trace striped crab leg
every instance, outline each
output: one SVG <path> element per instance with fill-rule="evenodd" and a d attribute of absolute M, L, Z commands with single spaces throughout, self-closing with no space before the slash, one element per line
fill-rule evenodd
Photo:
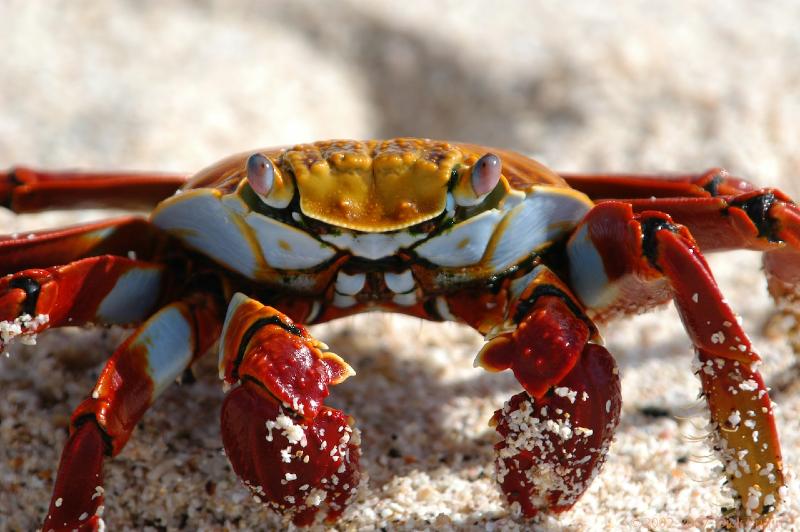
<path fill-rule="evenodd" d="M 631 307 L 644 307 L 673 298 L 698 355 L 698 373 L 710 411 L 713 426 L 712 445 L 719 455 L 736 503 L 735 517 L 757 524 L 766 523 L 785 495 L 782 459 L 770 398 L 757 368 L 760 359 L 719 290 L 701 253 L 687 228 L 676 224 L 668 215 L 655 211 L 634 212 L 628 203 L 606 202 L 595 207 L 577 228 L 567 246 L 573 287 L 583 302 L 594 314 L 605 316 L 628 312 Z"/>
<path fill-rule="evenodd" d="M 497 479 L 514 515 L 531 518 L 540 513 L 558 513 L 570 509 L 585 491 L 601 468 L 618 422 L 621 404 L 619 379 L 615 362 L 607 350 L 595 342 L 599 340 L 595 328 L 568 287 L 545 266 L 539 265 L 529 273 L 510 282 L 501 292 L 507 292 L 511 299 L 505 314 L 487 335 L 488 341 L 476 358 L 476 364 L 494 372 L 511 369 L 525 391 L 514 396 L 494 415 L 491 421 L 502 439 L 495 447 Z M 459 296 L 449 298 L 448 309 L 477 328 L 486 324 L 485 317 L 476 316 L 476 302 L 466 299 Z M 490 303 L 489 308 L 495 309 L 503 305 Z"/>
<path fill-rule="evenodd" d="M 167 237 L 144 218 L 133 216 L 79 225 L 60 229 L 39 231 L 0 236 L 0 274 L 7 274 L 26 269 L 47 267 L 66 264 L 85 257 L 109 254 L 144 260 L 150 259 L 165 247 Z"/>
<path fill-rule="evenodd" d="M 657 211 L 667 213 L 677 222 L 688 227 L 700 248 L 705 252 L 734 249 L 750 249 L 764 252 L 763 263 L 770 293 L 783 312 L 795 316 L 800 336 L 800 208 L 785 193 L 775 189 L 758 187 L 742 179 L 729 176 L 723 169 L 715 168 L 701 174 L 680 176 L 614 175 L 564 175 L 570 185 L 586 193 L 596 202 L 617 199 L 632 205 L 634 212 Z M 800 340 L 795 350 L 800 354 Z"/>
<path fill-rule="evenodd" d="M 669 215 L 677 222 L 688 227 L 700 248 L 705 252 L 738 249 L 749 249 L 763 252 L 763 266 L 769 292 L 779 309 L 767 326 L 774 326 L 787 336 L 797 358 L 793 370 L 782 375 L 777 385 L 779 391 L 796 384 L 800 375 L 800 207 L 781 191 L 770 188 L 760 188 L 742 179 L 729 176 L 723 169 L 715 168 L 702 174 L 682 176 L 601 175 L 566 175 L 566 180 L 573 186 L 589 194 L 593 200 L 601 202 L 616 198 L 630 204 L 635 212 L 658 211 Z"/>
<path fill-rule="evenodd" d="M 150 208 L 160 201 L 170 196 L 186 182 L 187 177 L 175 174 L 119 172 L 111 173 L 68 171 L 44 171 L 23 167 L 17 167 L 0 173 L 0 205 L 18 213 L 39 211 L 51 208 L 85 208 L 93 206 L 111 208 L 111 207 L 133 209 Z"/>
<path fill-rule="evenodd" d="M 162 296 L 166 271 L 162 264 L 139 261 L 111 255 L 105 255 L 75 261 L 65 265 L 40 269 L 36 268 L 25 270 L 0 278 L 0 347 L 4 347 L 15 338 L 20 337 L 24 341 L 47 328 L 71 325 L 81 325 L 91 322 L 107 324 L 126 324 L 137 323 L 147 317 Z"/>
<path fill-rule="evenodd" d="M 610 199 L 621 200 L 636 198 L 650 198 L 707 197 L 721 195 L 735 195 L 757 189 L 754 185 L 743 179 L 731 176 L 723 168 L 712 168 L 700 173 L 678 174 L 592 174 L 559 173 L 571 187 L 584 193 L 597 202 Z"/>
<path fill-rule="evenodd" d="M 220 343 L 220 374 L 227 386 L 235 386 L 226 394 L 221 417 L 223 443 L 234 470 L 252 492 L 256 500 L 289 518 L 298 526 L 311 525 L 320 513 L 329 522 L 335 521 L 355 496 L 359 482 L 360 437 L 352 419 L 340 411 L 323 405 L 329 386 L 340 383 L 355 372 L 341 358 L 332 353 L 321 351 L 325 346 L 312 338 L 304 328 L 294 323 L 285 315 L 237 292 L 230 303 Z"/>
<path fill-rule="evenodd" d="M 142 324 L 115 352 L 104 367 L 90 396 L 77 407 L 71 417 L 70 436 L 63 450 L 49 510 L 42 530 L 103 530 L 104 495 L 102 466 L 106 456 L 115 456 L 121 451 L 135 427 L 157 396 L 215 343 L 221 330 L 224 300 L 211 282 L 207 291 L 198 291 L 164 307 Z"/>

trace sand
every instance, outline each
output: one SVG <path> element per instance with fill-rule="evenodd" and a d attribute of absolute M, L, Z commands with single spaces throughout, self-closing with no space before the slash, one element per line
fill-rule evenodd
<path fill-rule="evenodd" d="M 256 147 L 335 137 L 385 137 L 411 135 L 466 140 L 520 150 L 564 171 L 620 170 L 627 171 L 700 170 L 719 164 L 762 185 L 777 186 L 800 197 L 800 31 L 800 4 L 787 0 L 762 5 L 750 2 L 695 2 L 537 5 L 519 1 L 492 8 L 484 2 L 196 2 L 38 2 L 7 0 L 0 5 L 0 165 L 193 171 L 230 153 Z M 464 327 L 382 315 L 368 315 L 314 328 L 313 332 L 349 361 L 359 374 L 335 390 L 330 403 L 354 416 L 363 433 L 365 485 L 338 530 L 521 530 L 535 525 L 512 521 L 494 485 L 492 412 L 519 389 L 510 374 L 491 375 L 471 366 L 482 339 Z M 541 530 L 696 529 L 712 528 L 724 499 L 702 438 L 705 416 L 695 400 L 699 385 L 690 368 L 693 354 L 673 308 L 604 325 L 605 340 L 620 365 L 623 393 L 622 418 L 604 470 L 571 512 L 535 524 Z M 198 367 L 196 384 L 171 387 L 144 418 L 124 452 L 106 465 L 106 520 L 110 530 L 220 530 L 279 529 L 282 523 L 256 503 L 234 475 L 221 451 L 217 414 L 223 396 L 211 355 Z M 37 346 L 17 346 L 0 364 L 0 530 L 34 530 L 44 517 L 70 411 L 89 393 L 104 360 L 126 334 L 125 330 L 57 330 L 42 335 Z M 711 264 L 723 289 L 765 360 L 763 372 L 768 383 L 781 383 L 794 360 L 784 336 L 763 333 L 772 310 L 756 253 L 733 253 L 712 257 Z M 789 482 L 789 499 L 774 521 L 774 530 L 791 530 L 800 517 L 798 470 L 800 463 L 800 391 L 796 388 L 774 396 Z M 55 226 L 109 215 L 92 212 L 16 216 L 1 212 L 2 233 Z"/>

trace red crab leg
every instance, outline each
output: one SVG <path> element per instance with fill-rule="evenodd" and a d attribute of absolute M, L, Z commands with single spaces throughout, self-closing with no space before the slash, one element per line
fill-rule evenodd
<path fill-rule="evenodd" d="M 528 274 L 511 282 L 506 288 L 514 299 L 508 307 L 506 323 L 498 324 L 488 335 L 490 339 L 478 355 L 475 363 L 491 371 L 512 370 L 525 391 L 512 397 L 491 419 L 503 440 L 495 446 L 497 478 L 514 514 L 532 517 L 541 512 L 558 513 L 571 508 L 588 487 L 591 481 L 601 468 L 618 422 L 621 403 L 619 378 L 613 358 L 603 347 L 589 342 L 595 338 L 595 329 L 566 285 L 544 266 L 538 266 Z M 451 311 L 468 318 L 474 305 L 453 297 L 449 303 Z"/>
<path fill-rule="evenodd" d="M 699 374 L 714 426 L 713 446 L 724 463 L 726 476 L 736 498 L 738 517 L 756 522 L 767 521 L 783 497 L 785 491 L 780 448 L 769 396 L 756 366 L 760 360 L 734 314 L 725 302 L 698 247 L 687 229 L 674 223 L 668 215 L 653 210 L 634 214 L 629 204 L 607 201 L 594 208 L 579 226 L 568 244 L 572 282 L 582 300 L 596 313 L 603 314 L 610 308 L 625 310 L 635 306 L 644 307 L 672 296 L 698 354 Z"/>
<path fill-rule="evenodd" d="M 30 336 L 48 328 L 70 325 L 82 325 L 88 322 L 112 324 L 128 324 L 138 322 L 148 315 L 162 296 L 162 288 L 165 272 L 164 266 L 160 264 L 137 261 L 115 256 L 106 255 L 79 260 L 66 265 L 42 269 L 29 269 L 0 278 L 0 348 L 16 336 Z"/>
<path fill-rule="evenodd" d="M 779 304 L 789 304 L 786 308 L 800 306 L 800 208 L 781 192 L 773 189 L 760 189 L 733 197 L 697 198 L 668 198 L 652 200 L 634 200 L 630 202 L 635 212 L 654 210 L 667 213 L 678 222 L 690 228 L 702 250 L 752 249 L 764 251 L 763 263 L 770 293 Z"/>
<path fill-rule="evenodd" d="M 734 249 L 750 249 L 764 251 L 763 262 L 770 293 L 779 306 L 781 313 L 793 318 L 793 325 L 789 332 L 795 352 L 800 357 L 800 208 L 784 193 L 776 189 L 760 188 L 739 178 L 731 177 L 722 169 L 711 169 L 703 174 L 682 176 L 610 175 L 565 175 L 570 185 L 590 195 L 593 200 L 604 201 L 609 198 L 616 198 L 632 205 L 634 212 L 653 210 L 666 213 L 679 223 L 688 227 L 697 243 L 704 252 Z"/>
<path fill-rule="evenodd" d="M 59 229 L 0 236 L 0 274 L 12 273 L 23 269 L 42 268 L 68 263 L 84 257 L 108 254 L 148 260 L 163 248 L 166 241 L 164 234 L 142 217 L 129 216 L 120 218 Z"/>
<path fill-rule="evenodd" d="M 241 294 L 236 294 L 230 303 L 220 344 L 220 375 L 228 385 L 238 385 L 226 395 L 221 417 L 223 443 L 234 470 L 260 502 L 292 519 L 298 526 L 311 525 L 322 507 L 326 521 L 333 522 L 339 517 L 356 494 L 359 481 L 360 437 L 352 419 L 340 411 L 323 405 L 329 385 L 338 384 L 354 372 L 338 355 L 320 350 L 327 347 L 312 338 L 303 327 L 296 325 L 285 315 Z"/>
<path fill-rule="evenodd" d="M 800 304 L 800 208 L 782 191 L 769 188 L 760 188 L 742 179 L 730 176 L 722 169 L 715 168 L 700 174 L 677 176 L 631 175 L 611 174 L 589 175 L 568 174 L 562 175 L 571 186 L 587 194 L 596 202 L 614 198 L 631 204 L 635 213 L 651 210 L 667 213 L 679 223 L 688 227 L 701 249 L 707 252 L 734 249 L 751 249 L 765 251 L 764 264 L 771 294 L 780 303 Z"/>
<path fill-rule="evenodd" d="M 0 172 L 0 204 L 15 212 L 32 212 L 54 208 L 84 208 L 94 206 L 136 209 L 149 208 L 171 195 L 186 182 L 186 177 L 181 175 L 154 173 L 95 173 L 72 171 L 43 171 L 22 167 L 17 167 L 5 172 Z"/>
<path fill-rule="evenodd" d="M 115 456 L 121 451 L 136 425 L 158 395 L 217 340 L 221 329 L 223 302 L 219 294 L 198 292 L 163 308 L 144 323 L 117 349 L 105 366 L 89 398 L 76 408 L 71 419 L 71 433 L 62 454 L 49 510 L 42 530 L 101 530 L 104 499 L 102 467 L 105 456 Z"/>
<path fill-rule="evenodd" d="M 756 187 L 741 178 L 729 176 L 725 170 L 720 168 L 713 168 L 698 174 L 668 174 L 658 175 L 636 174 L 560 174 L 572 188 L 585 193 L 593 200 L 663 197 L 707 197 L 721 195 L 733 195 L 752 190 Z"/>

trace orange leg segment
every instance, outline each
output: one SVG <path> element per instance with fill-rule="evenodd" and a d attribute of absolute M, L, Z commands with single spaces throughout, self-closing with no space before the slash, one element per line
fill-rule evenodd
<path fill-rule="evenodd" d="M 656 211 L 666 213 L 677 222 L 689 228 L 696 242 L 704 252 L 737 249 L 748 249 L 764 251 L 764 267 L 771 295 L 786 310 L 800 316 L 800 207 L 780 190 L 757 187 L 741 178 L 731 177 L 723 169 L 715 168 L 700 174 L 673 176 L 631 175 L 589 175 L 567 174 L 563 176 L 569 184 L 599 202 L 616 199 L 629 203 L 635 212 Z"/>
<path fill-rule="evenodd" d="M 572 283 L 594 314 L 609 315 L 614 308 L 627 312 L 632 307 L 645 307 L 672 297 L 698 354 L 698 371 L 713 423 L 712 445 L 723 462 L 725 473 L 737 504 L 736 516 L 754 522 L 767 521 L 785 494 L 780 447 L 768 392 L 757 370 L 759 359 L 732 311 L 724 300 L 700 251 L 687 228 L 677 224 L 666 214 L 655 211 L 634 212 L 628 203 L 605 202 L 591 210 L 568 243 Z"/>
<path fill-rule="evenodd" d="M 62 208 L 67 209 L 97 207 L 132 209 L 147 209 L 171 195 L 186 182 L 186 177 L 181 175 L 152 173 L 95 173 L 72 171 L 49 172 L 22 167 L 17 167 L 5 172 L 0 172 L 0 204 L 17 213 L 28 212 L 35 212 L 47 209 Z"/>
<path fill-rule="evenodd" d="M 30 268 L 45 268 L 69 263 L 85 257 L 101 255 L 115 255 L 142 260 L 149 260 L 164 249 L 167 240 L 164 234 L 142 217 L 128 216 L 121 218 L 90 223 L 61 229 L 0 236 L 0 274 L 7 274 Z"/>
<path fill-rule="evenodd" d="M 105 456 L 114 456 L 121 451 L 136 425 L 159 394 L 216 341 L 221 330 L 223 307 L 220 294 L 197 292 L 165 307 L 145 322 L 119 347 L 106 364 L 90 396 L 74 410 L 71 421 L 71 433 L 62 454 L 50 506 L 42 530 L 103 530 L 102 515 L 104 492 L 102 481 L 102 466 Z"/>
<path fill-rule="evenodd" d="M 722 168 L 712 168 L 701 173 L 693 174 L 668 174 L 658 175 L 636 174 L 560 174 L 571 187 L 586 194 L 595 201 L 611 199 L 624 200 L 636 198 L 693 197 L 708 197 L 720 195 L 733 195 L 756 189 L 753 185 L 743 179 L 731 176 Z"/>
<path fill-rule="evenodd" d="M 91 322 L 110 324 L 124 324 L 137 323 L 146 317 L 161 298 L 165 269 L 161 264 L 143 262 L 110 255 L 81 259 L 66 265 L 42 269 L 29 269 L 0 278 L 0 321 L 2 332 L 0 347 L 17 336 L 30 336 L 48 328 L 71 325 L 81 325 Z"/>

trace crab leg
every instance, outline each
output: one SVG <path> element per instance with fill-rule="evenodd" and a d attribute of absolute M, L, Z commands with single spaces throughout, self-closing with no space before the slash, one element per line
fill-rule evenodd
<path fill-rule="evenodd" d="M 569 184 L 599 202 L 615 198 L 630 204 L 635 212 L 656 211 L 667 213 L 677 222 L 688 227 L 700 248 L 705 252 L 735 249 L 750 249 L 764 251 L 764 264 L 770 291 L 778 303 L 788 303 L 792 306 L 800 306 L 800 208 L 782 191 L 769 188 L 760 188 L 742 179 L 729 176 L 723 169 L 715 168 L 701 174 L 678 176 L 630 175 L 589 175 L 567 174 L 563 176 Z"/>
<path fill-rule="evenodd" d="M 598 339 L 596 329 L 566 285 L 545 266 L 537 266 L 528 274 L 511 282 L 506 288 L 512 296 L 505 323 L 499 324 L 487 335 L 489 341 L 478 355 L 475 363 L 490 371 L 512 370 L 525 391 L 512 397 L 491 419 L 503 441 L 495 445 L 497 478 L 514 514 L 532 517 L 541 512 L 559 513 L 571 508 L 587 488 L 600 469 L 618 423 L 621 403 L 619 380 L 614 360 L 605 348 L 592 342 Z M 469 305 L 452 300 L 449 307 L 461 316 L 470 314 Z"/>
<path fill-rule="evenodd" d="M 185 183 L 186 177 L 173 174 L 147 173 L 128 173 L 50 172 L 21 167 L 17 167 L 5 172 L 0 172 L 0 205 L 18 213 L 39 211 L 52 208 L 61 208 L 112 207 L 133 209 L 150 208 L 161 200 L 170 196 Z"/>
<path fill-rule="evenodd" d="M 167 305 L 141 325 L 115 352 L 105 366 L 90 396 L 74 410 L 71 420 L 71 433 L 62 454 L 49 510 L 42 530 L 101 530 L 104 498 L 102 467 L 105 456 L 115 456 L 121 451 L 138 422 L 159 394 L 216 341 L 221 330 L 223 302 L 220 295 L 210 291 L 193 293 L 180 301 Z"/>
<path fill-rule="evenodd" d="M 29 269 L 3 277 L 0 281 L 0 345 L 4 347 L 10 340 L 17 336 L 27 337 L 52 327 L 71 325 L 81 325 L 91 322 L 110 324 L 124 324 L 137 323 L 146 317 L 162 296 L 165 267 L 160 264 L 137 261 L 110 255 L 81 259 L 66 265 L 42 269 Z"/>
<path fill-rule="evenodd" d="M 623 199 L 660 197 L 705 197 L 721 195 L 734 195 L 753 190 L 757 188 L 745 180 L 731 176 L 722 168 L 712 168 L 698 174 L 667 174 L 659 175 L 637 174 L 559 174 L 573 188 L 587 194 L 594 202 L 606 199 Z"/>
<path fill-rule="evenodd" d="M 699 246 L 705 251 L 736 249 L 750 249 L 764 251 L 763 262 L 770 293 L 782 308 L 787 311 L 800 312 L 800 208 L 784 194 L 775 189 L 760 189 L 736 196 L 685 199 L 679 198 L 668 198 L 652 200 L 634 200 L 629 202 L 636 213 L 653 210 L 667 213 L 678 222 L 689 227 Z"/>
<path fill-rule="evenodd" d="M 698 355 L 700 380 L 709 406 L 713 426 L 712 445 L 723 461 L 725 472 L 737 503 L 737 517 L 756 522 L 766 521 L 783 498 L 785 491 L 780 448 L 770 399 L 757 367 L 760 360 L 734 314 L 725 302 L 701 253 L 687 228 L 676 224 L 664 212 L 648 211 L 635 214 L 628 203 L 606 202 L 595 207 L 585 218 L 568 243 L 572 285 L 592 313 L 603 316 L 624 312 L 635 306 L 644 307 L 673 298 Z"/>
<path fill-rule="evenodd" d="M 147 259 L 163 248 L 166 241 L 164 234 L 142 217 L 128 216 L 121 218 L 91 223 L 61 229 L 0 236 L 0 273 L 5 274 L 32 268 L 44 268 L 71 262 L 84 257 L 108 254 L 124 256 L 131 258 Z"/>
<path fill-rule="evenodd" d="M 352 419 L 340 411 L 323 405 L 329 385 L 338 384 L 355 372 L 336 354 L 321 351 L 325 346 L 312 338 L 303 327 L 296 325 L 285 315 L 237 292 L 230 304 L 220 344 L 220 375 L 228 386 L 237 385 L 226 395 L 221 417 L 223 443 L 234 470 L 250 489 L 256 499 L 301 526 L 312 524 L 321 508 L 326 520 L 333 523 L 356 495 L 359 480 L 360 437 Z"/>
<path fill-rule="evenodd" d="M 573 186 L 589 194 L 593 200 L 601 202 L 615 197 L 630 204 L 636 213 L 651 210 L 667 213 L 679 223 L 688 227 L 700 248 L 705 252 L 735 249 L 749 249 L 763 251 L 763 263 L 769 291 L 779 308 L 780 314 L 789 318 L 789 335 L 796 355 L 800 356 L 800 208 L 785 194 L 779 190 L 768 188 L 759 188 L 741 179 L 728 176 L 723 169 L 711 169 L 703 174 L 687 176 L 566 175 L 565 179 Z M 800 371 L 800 358 L 796 366 Z"/>

